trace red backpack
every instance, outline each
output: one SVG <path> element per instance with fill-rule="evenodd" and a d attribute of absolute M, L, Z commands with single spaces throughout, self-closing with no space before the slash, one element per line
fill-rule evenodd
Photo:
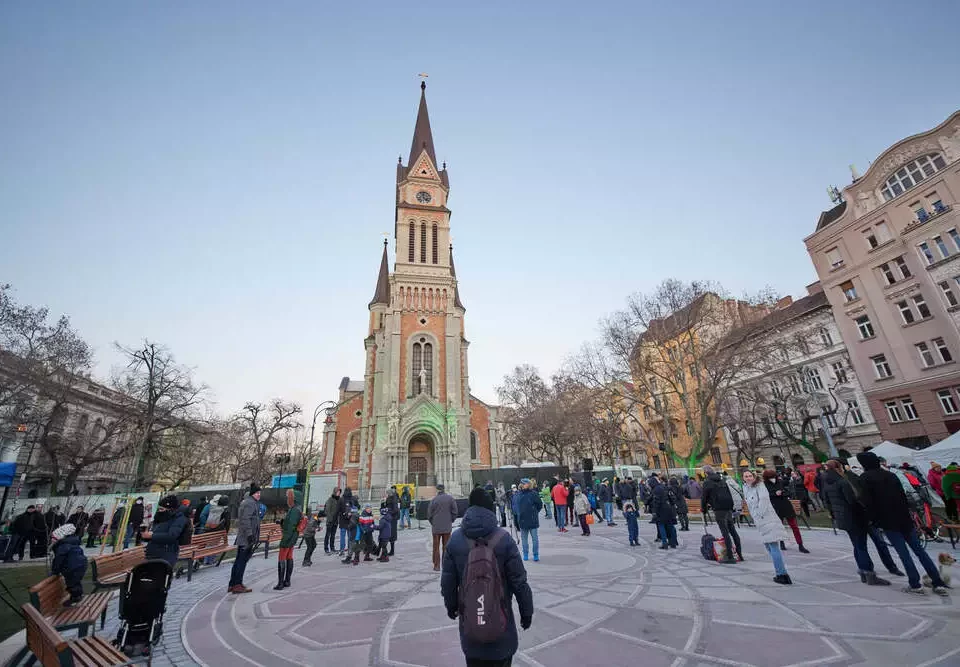
<path fill-rule="evenodd" d="M 507 531 L 498 529 L 485 538 L 469 541 L 471 545 L 464 574 L 464 583 L 460 592 L 460 617 L 463 623 L 465 637 L 470 641 L 483 644 L 492 643 L 501 638 L 507 628 L 507 616 L 503 603 L 503 585 L 499 565 L 495 553 L 495 548 Z"/>

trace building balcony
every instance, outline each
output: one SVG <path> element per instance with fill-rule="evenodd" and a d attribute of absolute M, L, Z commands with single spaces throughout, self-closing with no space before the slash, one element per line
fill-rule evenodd
<path fill-rule="evenodd" d="M 933 210 L 928 212 L 925 208 L 918 209 L 917 218 L 905 227 L 901 233 L 902 236 L 907 234 L 919 227 L 953 210 L 952 205 L 946 205 L 939 201 L 934 203 Z"/>

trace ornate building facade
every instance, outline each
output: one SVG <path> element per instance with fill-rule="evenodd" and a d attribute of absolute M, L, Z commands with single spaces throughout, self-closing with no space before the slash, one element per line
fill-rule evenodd
<path fill-rule="evenodd" d="M 343 378 L 337 405 L 327 412 L 320 472 L 343 471 L 348 485 L 364 493 L 398 483 L 415 483 L 426 496 L 440 482 L 453 494 L 467 494 L 472 486 L 471 470 L 498 465 L 496 408 L 470 395 L 468 376 L 468 345 L 464 325 L 465 308 L 460 298 L 450 239 L 449 179 L 445 164 L 438 165 L 425 97 L 425 84 L 421 84 L 421 97 L 407 165 L 397 162 L 394 271 L 389 271 L 389 247 L 385 240 L 375 292 L 369 305 L 369 330 L 365 342 L 365 374 L 362 382 Z"/>

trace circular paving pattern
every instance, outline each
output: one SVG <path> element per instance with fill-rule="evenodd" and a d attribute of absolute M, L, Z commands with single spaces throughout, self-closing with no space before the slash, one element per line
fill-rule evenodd
<path fill-rule="evenodd" d="M 681 533 L 680 549 L 663 551 L 651 547 L 642 525 L 641 547 L 628 547 L 625 528 L 598 526 L 590 537 L 541 529 L 541 563 L 526 562 L 536 610 L 532 629 L 521 633 L 521 646 L 513 664 L 535 667 L 600 664 L 613 656 L 629 656 L 629 663 L 650 666 L 754 665 L 768 667 L 823 665 L 917 666 L 960 665 L 960 609 L 955 599 L 907 596 L 899 591 L 902 579 L 889 587 L 869 587 L 859 583 L 847 538 L 827 531 L 805 531 L 809 556 L 788 549 L 785 560 L 796 585 L 780 586 L 772 582 L 772 567 L 752 528 L 742 529 L 747 562 L 730 566 L 704 561 L 699 554 L 699 532 Z M 224 594 L 225 585 L 201 597 L 177 620 L 188 661 L 218 667 L 225 664 L 275 666 L 321 665 L 450 666 L 463 664 L 456 623 L 447 619 L 439 594 L 439 578 L 430 563 L 428 531 L 402 531 L 395 559 L 342 566 L 334 557 L 315 555 L 313 568 L 296 567 L 291 588 L 274 592 L 275 570 L 262 563 L 247 579 L 254 593 L 238 596 Z M 226 568 L 197 573 L 194 582 L 206 575 L 226 579 Z"/>

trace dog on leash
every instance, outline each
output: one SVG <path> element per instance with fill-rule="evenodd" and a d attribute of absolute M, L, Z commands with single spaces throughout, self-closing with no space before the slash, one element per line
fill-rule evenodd
<path fill-rule="evenodd" d="M 940 579 L 949 587 L 952 580 L 948 570 L 956 563 L 956 559 L 948 553 L 942 551 L 938 556 Z M 924 575 L 922 579 L 924 587 L 932 587 L 932 582 L 929 575 Z"/>

